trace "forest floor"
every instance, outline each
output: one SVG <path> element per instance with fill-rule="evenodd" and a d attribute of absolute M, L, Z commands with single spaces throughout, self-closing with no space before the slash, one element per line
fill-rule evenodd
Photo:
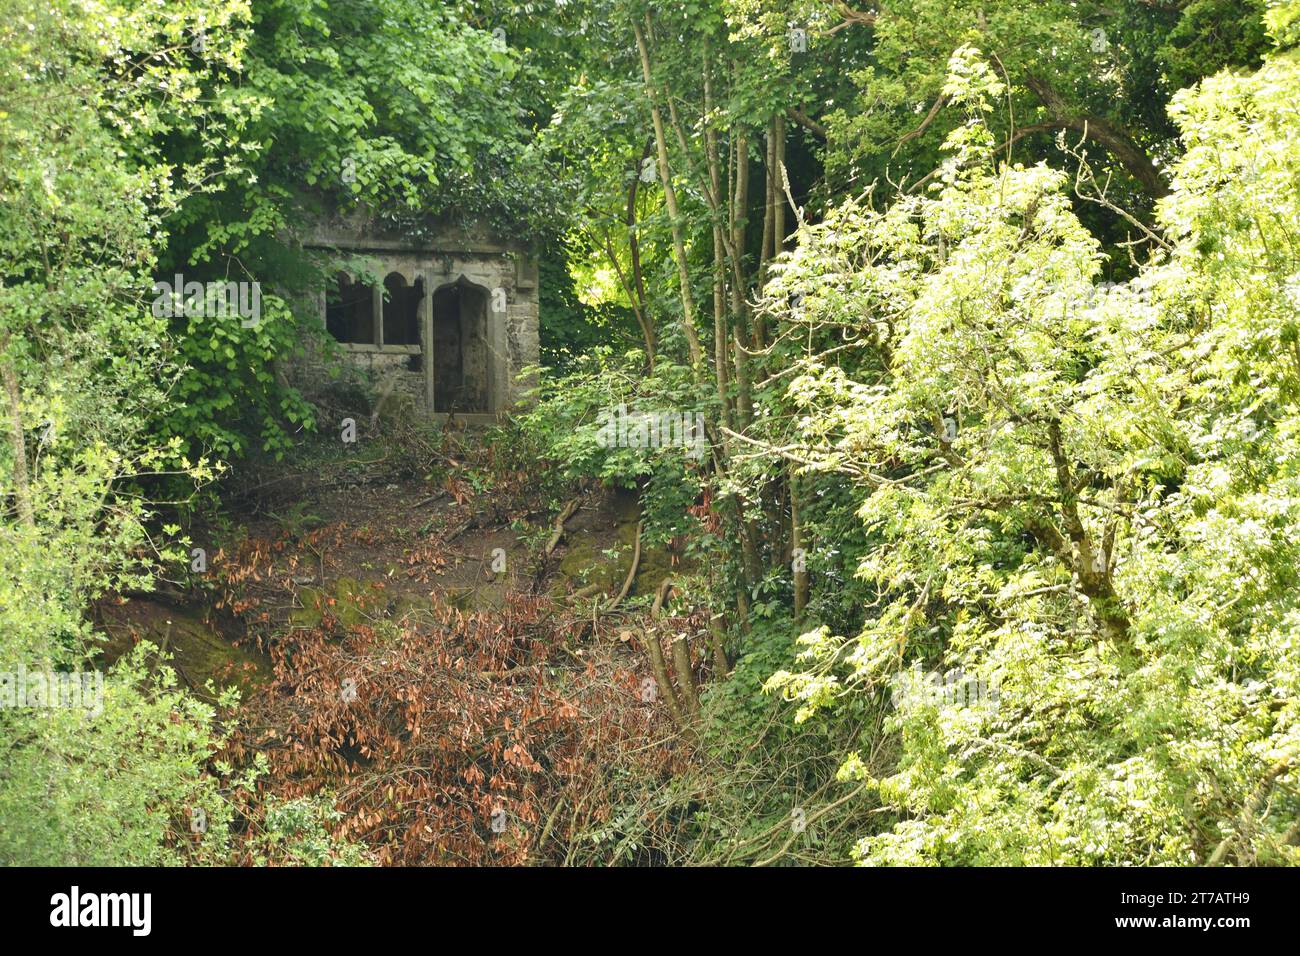
<path fill-rule="evenodd" d="M 598 605 L 616 593 L 627 576 L 635 547 L 637 503 L 634 493 L 594 490 L 579 498 L 547 560 L 539 560 L 539 552 L 553 531 L 555 514 L 521 485 L 499 495 L 475 464 L 450 457 L 439 485 L 383 457 L 368 462 L 363 451 L 326 461 L 290 462 L 278 477 L 252 471 L 226 498 L 229 510 L 192 535 L 213 575 L 163 585 L 156 596 L 139 595 L 102 601 L 97 611 L 109 658 L 115 658 L 135 639 L 166 640 L 183 680 L 200 689 L 207 679 L 234 679 L 250 665 L 263 671 L 270 661 L 257 645 L 288 630 L 317 627 L 329 616 L 346 626 L 390 621 L 398 624 L 438 603 L 468 610 L 501 609 L 511 594 L 536 593 Z M 666 553 L 643 550 L 628 597 L 630 607 L 655 591 L 670 569 Z"/>
<path fill-rule="evenodd" d="M 572 861 L 575 840 L 606 823 L 617 797 L 599 777 L 633 744 L 635 775 L 672 775 L 686 756 L 675 735 L 674 710 L 686 701 L 660 701 L 647 643 L 682 632 L 700 635 L 687 650 L 693 682 L 710 673 L 704 611 L 648 607 L 677 563 L 667 550 L 638 546 L 638 503 L 634 493 L 587 487 L 565 503 L 545 500 L 528 468 L 505 465 L 506 455 L 471 432 L 397 433 L 343 450 L 322 444 L 290 463 L 251 471 L 224 485 L 222 510 L 190 535 L 207 560 L 205 573 L 162 585 L 154 595 L 110 596 L 95 609 L 109 661 L 142 639 L 164 647 L 181 682 L 211 699 L 213 686 L 235 685 L 241 690 L 240 728 L 223 756 L 241 762 L 260 752 L 271 758 L 263 790 L 286 798 L 328 792 L 343 816 L 337 834 L 365 844 L 378 862 L 520 863 L 563 853 Z"/>

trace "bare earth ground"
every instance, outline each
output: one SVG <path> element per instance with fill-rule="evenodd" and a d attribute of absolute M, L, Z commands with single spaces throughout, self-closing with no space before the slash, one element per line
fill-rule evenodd
<path fill-rule="evenodd" d="M 233 530 L 223 533 L 212 527 L 192 533 L 194 546 L 205 546 L 213 579 L 240 583 L 239 593 L 220 596 L 193 587 L 182 593 L 164 586 L 158 598 L 135 594 L 125 601 L 107 600 L 98 609 L 109 657 L 116 658 L 131 640 L 166 640 L 184 679 L 200 686 L 207 677 L 236 677 L 250 666 L 266 666 L 267 658 L 250 638 L 318 625 L 326 614 L 350 623 L 403 620 L 437 601 L 468 609 L 501 608 L 509 592 L 538 592 L 564 598 L 578 591 L 587 607 L 618 591 L 630 568 L 637 517 L 635 496 L 627 492 L 595 490 L 581 498 L 549 560 L 540 563 L 536 554 L 553 528 L 553 512 L 501 506 L 490 488 L 477 492 L 453 469 L 441 486 L 383 468 L 340 475 L 297 473 L 272 480 L 263 497 L 238 496 Z M 641 557 L 628 602 L 653 593 L 670 570 L 671 557 L 648 549 Z M 231 563 L 251 558 L 256 566 L 243 569 Z M 191 584 L 210 585 L 212 580 L 195 575 Z M 584 594 L 599 584 L 598 595 Z"/>
<path fill-rule="evenodd" d="M 612 604 L 629 575 L 637 532 L 637 501 L 630 493 L 591 488 L 581 493 L 552 549 L 558 506 L 536 494 L 527 469 L 503 470 L 490 448 L 445 443 L 404 456 L 364 447 L 279 473 L 249 474 L 227 495 L 228 519 L 190 533 L 209 558 L 208 572 L 162 587 L 157 595 L 106 599 L 96 610 L 109 661 L 140 639 L 164 646 L 181 681 L 203 694 L 209 681 L 241 688 L 240 731 L 222 756 L 239 764 L 260 752 L 271 760 L 259 797 L 329 793 L 343 816 L 335 835 L 367 845 L 377 863 L 513 863 L 572 859 L 578 845 L 609 822 L 621 784 L 607 780 L 613 765 L 631 760 L 625 776 L 669 779 L 688 757 L 673 726 L 689 702 L 678 670 L 678 700 L 660 700 L 648 640 L 671 662 L 670 644 L 660 638 L 692 633 L 684 661 L 691 685 L 711 672 L 704 612 L 682 606 L 651 619 L 647 605 L 676 562 L 663 550 L 642 549 L 626 598 Z M 508 812 L 511 826 L 503 833 L 496 826 Z"/>

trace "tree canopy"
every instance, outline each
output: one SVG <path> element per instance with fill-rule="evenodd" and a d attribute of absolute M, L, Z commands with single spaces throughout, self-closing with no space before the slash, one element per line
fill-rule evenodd
<path fill-rule="evenodd" d="M 491 862 L 941 865 L 1278 865 L 1300 860 L 1300 119 L 1299 0 L 877 0 L 551 0 L 0 0 L 0 671 L 108 675 L 94 715 L 49 706 L 0 705 L 0 862 L 35 864 Z M 322 220 L 358 213 L 415 237 L 435 223 L 484 228 L 532 247 L 540 264 L 542 367 L 526 369 L 529 399 L 485 432 L 417 413 L 381 427 L 390 394 L 361 378 L 375 456 L 333 442 L 338 409 L 285 374 L 308 352 L 340 358 L 319 313 L 328 282 L 365 262 L 305 241 Z M 239 622 L 237 644 L 269 659 L 267 689 L 200 686 L 167 654 L 171 631 L 104 662 L 105 610 L 152 594 Z M 329 470 L 404 493 L 401 561 L 373 554 L 326 586 L 327 551 L 383 537 L 366 516 L 321 532 L 311 497 L 260 505 L 266 487 Z M 458 554 L 460 536 L 488 526 L 505 535 L 528 587 L 488 607 L 438 584 L 415 615 L 357 600 L 400 574 L 429 585 Z M 591 581 L 555 583 L 569 519 L 633 500 L 626 537 L 601 544 Z M 202 283 L 256 283 L 257 319 L 158 307 L 157 286 L 179 276 Z M 357 709 L 342 690 L 361 660 L 374 693 Z M 446 527 L 419 511 L 433 502 L 474 512 Z M 637 572 L 653 552 L 660 576 L 647 590 Z M 433 361 L 426 342 L 403 361 Z"/>

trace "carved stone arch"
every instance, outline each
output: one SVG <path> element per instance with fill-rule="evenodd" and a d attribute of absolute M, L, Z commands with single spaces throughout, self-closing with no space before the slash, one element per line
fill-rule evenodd
<path fill-rule="evenodd" d="M 409 263 L 390 262 L 385 264 L 385 278 L 394 274 L 398 276 L 409 286 L 413 286 L 421 279 L 422 275 L 419 269 Z"/>

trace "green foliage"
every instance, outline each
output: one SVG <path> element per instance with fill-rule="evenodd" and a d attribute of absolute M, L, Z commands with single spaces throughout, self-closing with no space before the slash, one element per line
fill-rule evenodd
<path fill-rule="evenodd" d="M 1280 49 L 1288 49 L 1300 42 L 1300 4 L 1293 0 L 1268 0 L 1264 21 L 1270 35 Z"/>
<path fill-rule="evenodd" d="M 205 767 L 221 742 L 213 708 L 176 687 L 176 675 L 166 666 L 152 673 L 148 662 L 157 649 L 143 643 L 102 677 L 103 697 L 97 707 L 0 708 L 0 736 L 8 753 L 0 782 L 0 863 L 27 866 L 138 866 L 224 862 L 233 812 L 230 799 Z M 232 786 L 247 789 L 253 780 L 247 776 Z"/>
<path fill-rule="evenodd" d="M 1183 8 L 1181 17 L 1161 50 L 1161 57 L 1167 67 L 1171 86 L 1175 88 L 1190 86 L 1202 78 L 1225 68 L 1257 68 L 1269 47 L 1263 15 L 1266 5 L 1263 0 L 1196 0 Z"/>
<path fill-rule="evenodd" d="M 144 301 L 161 236 L 159 222 L 183 195 L 229 166 L 223 156 L 195 155 L 184 163 L 161 159 L 149 140 L 214 115 L 198 91 L 230 62 L 222 55 L 201 66 L 189 59 L 187 29 L 203 13 L 217 38 L 246 11 L 242 5 L 140 3 L 88 8 L 71 0 L 37 6 L 7 2 L 0 17 L 0 143 L 9 162 L 0 174 L 0 371 L 5 430 L 0 452 L 0 667 L 7 675 L 68 673 L 96 665 L 85 608 L 108 589 L 147 588 L 168 546 L 150 527 L 151 507 L 123 487 L 142 476 L 170 471 L 193 483 L 211 477 L 206 464 L 183 459 L 178 442 L 159 444 L 148 438 L 148 420 L 164 410 L 177 371 L 165 330 Z M 230 813 L 203 765 L 219 743 L 211 709 L 175 689 L 170 671 L 149 672 L 143 646 L 107 675 L 101 713 L 73 707 L 7 706 L 0 710 L 0 744 L 6 755 L 0 786 L 0 861 L 31 864 L 150 864 L 220 854 Z M 212 825 L 205 837 L 181 852 L 186 808 L 204 808 Z"/>
<path fill-rule="evenodd" d="M 880 588 L 885 599 L 856 638 L 837 638 L 825 629 L 803 636 L 802 670 L 777 673 L 769 684 L 800 704 L 798 720 L 901 685 L 900 672 L 938 637 L 945 666 L 999 691 L 995 706 L 931 699 L 893 709 L 887 725 L 903 746 L 895 772 L 880 775 L 851 753 L 840 775 L 862 781 L 902 818 L 889 831 L 864 835 L 855 852 L 865 863 L 1030 864 L 1296 862 L 1292 828 L 1299 808 L 1290 785 L 1300 759 L 1294 588 L 1300 559 L 1293 535 L 1297 444 L 1292 242 L 1300 217 L 1292 109 L 1300 84 L 1294 58 L 1281 55 L 1252 77 L 1221 74 L 1174 101 L 1187 150 L 1161 219 L 1165 232 L 1136 279 L 1107 290 L 1092 287 L 1102 261 L 1098 244 L 1073 215 L 1060 172 L 974 161 L 993 139 L 977 124 L 949 140 L 958 156 L 931 197 L 902 200 L 881 211 L 849 203 L 806 232 L 772 293 L 806 290 L 804 322 L 845 321 L 839 291 L 851 286 L 869 306 L 880 372 L 855 382 L 836 367 L 816 370 L 791 384 L 823 443 L 837 447 L 868 489 L 859 514 L 880 540 L 864 553 L 859 574 Z"/>
<path fill-rule="evenodd" d="M 262 833 L 248 842 L 257 865 L 348 866 L 363 866 L 369 863 L 362 846 L 354 843 L 341 843 L 332 836 L 329 828 L 342 819 L 343 814 L 336 809 L 330 795 L 318 794 L 289 800 L 270 797 L 266 801 L 262 823 Z"/>
<path fill-rule="evenodd" d="M 620 341 L 628 347 L 634 347 L 639 334 L 634 319 L 627 307 L 617 303 L 606 302 L 590 305 L 581 300 L 570 266 L 569 251 L 563 243 L 546 247 L 542 252 L 539 261 L 539 325 L 541 362 L 546 366 L 560 371 L 569 367 L 577 358 L 613 341 Z"/>
<path fill-rule="evenodd" d="M 692 429 L 697 421 L 707 421 L 708 406 L 695 402 L 688 369 L 661 362 L 651 376 L 643 373 L 644 356 L 637 350 L 618 356 L 603 348 L 575 360 L 571 373 L 542 376 L 535 406 L 520 418 L 520 427 L 536 442 L 543 456 L 559 463 L 559 473 L 565 480 L 594 479 L 610 487 L 641 488 L 646 544 L 664 543 L 674 537 L 698 531 L 698 523 L 686 510 L 700 496 L 702 455 L 707 454 L 708 438 L 701 432 L 698 442 L 692 440 L 636 445 L 619 437 L 618 421 L 625 415 L 633 419 L 639 414 L 663 415 L 679 423 L 684 417 Z M 708 547 L 708 541 L 696 541 L 702 547 Z"/>

